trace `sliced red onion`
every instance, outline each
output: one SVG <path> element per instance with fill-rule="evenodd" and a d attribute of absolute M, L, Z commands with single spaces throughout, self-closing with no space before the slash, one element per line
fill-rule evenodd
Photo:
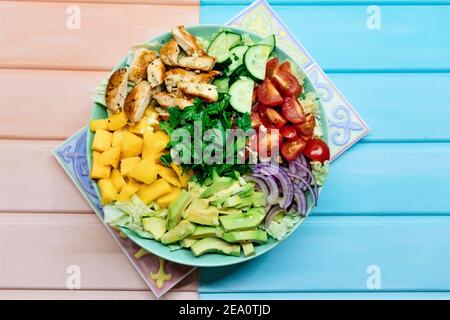
<path fill-rule="evenodd" d="M 276 205 L 271 208 L 267 214 L 265 220 L 265 225 L 266 229 L 268 229 L 270 225 L 270 224 L 273 220 L 274 217 L 278 214 L 282 212 L 285 212 L 286 210 L 281 208 L 280 206 Z"/>
<path fill-rule="evenodd" d="M 264 201 L 265 200 L 266 201 L 265 205 L 267 205 L 267 199 L 269 196 L 269 188 L 265 181 L 257 177 L 253 176 L 246 176 L 243 178 L 247 181 L 252 181 L 256 183 L 256 184 L 264 195 L 265 197 Z"/>
<path fill-rule="evenodd" d="M 318 188 L 316 180 L 311 170 L 307 167 L 299 163 L 295 164 L 302 169 L 302 171 L 306 173 L 308 177 L 309 178 L 305 179 L 308 185 L 310 185 L 312 181 L 312 183 L 314 187 L 314 191 L 317 199 L 318 195 Z"/>
<path fill-rule="evenodd" d="M 297 211 L 300 215 L 305 216 L 306 216 L 307 210 L 307 199 L 305 193 L 301 190 L 295 190 L 294 194 L 294 198 L 297 205 Z"/>
<path fill-rule="evenodd" d="M 288 208 L 291 204 L 293 199 L 293 187 L 292 182 L 284 168 L 267 163 L 254 165 L 256 166 L 253 169 L 254 174 L 252 175 L 261 177 L 261 175 L 265 175 L 269 176 L 276 177 L 282 190 L 282 195 L 278 202 L 279 206 L 284 209 Z"/>
<path fill-rule="evenodd" d="M 317 206 L 317 197 L 318 195 L 317 190 L 313 189 L 309 183 L 307 183 L 305 179 L 298 175 L 292 173 L 288 173 L 289 176 L 292 177 L 296 178 L 302 181 L 307 187 L 311 193 L 313 198 L 314 206 Z M 317 186 L 316 184 L 313 185 Z"/>
<path fill-rule="evenodd" d="M 273 176 L 269 175 L 261 174 L 253 174 L 253 176 L 259 178 L 264 181 L 267 185 L 268 186 L 267 201 L 268 204 L 274 204 L 278 203 L 279 199 L 279 189 L 277 184 Z"/>

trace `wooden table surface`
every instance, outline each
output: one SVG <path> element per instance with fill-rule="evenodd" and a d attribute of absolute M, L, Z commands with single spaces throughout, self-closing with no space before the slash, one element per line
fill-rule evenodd
<path fill-rule="evenodd" d="M 163 32 L 178 24 L 192 25 L 199 23 L 199 2 L 194 0 L 85 0 L 73 2 L 63 0 L 59 1 L 0 1 L 0 101 L 1 105 L 0 150 L 0 299 L 9 298 L 79 298 L 148 299 L 154 297 L 94 214 L 52 155 L 51 150 L 86 124 L 91 108 L 91 90 L 126 53 L 130 46 Z M 197 297 L 197 273 L 194 273 L 164 297 L 175 299 L 193 299 Z M 71 265 L 79 265 L 81 272 L 81 290 L 67 290 L 67 268 Z M 81 10 L 80 29 L 68 29 L 67 22 L 74 12 L 73 4 Z"/>
<path fill-rule="evenodd" d="M 366 25 L 372 2 L 356 0 L 273 0 L 274 8 L 372 128 L 372 133 L 335 162 L 318 207 L 303 230 L 288 240 L 310 244 L 291 254 L 278 249 L 262 258 L 269 266 L 276 259 L 299 259 L 287 267 L 294 276 L 286 281 L 281 273 L 270 273 L 270 282 L 259 281 L 258 274 L 247 277 L 250 264 L 216 279 L 211 273 L 203 272 L 201 284 L 197 283 L 198 274 L 191 275 L 165 298 L 196 298 L 199 289 L 201 298 L 307 298 L 366 297 L 393 298 L 422 297 L 450 297 L 450 106 L 450 2 L 443 0 L 377 0 L 382 16 L 381 30 L 369 30 Z M 86 123 L 91 108 L 90 91 L 124 55 L 130 45 L 164 31 L 176 24 L 197 24 L 201 15 L 201 23 L 223 23 L 249 4 L 247 0 L 205 0 L 200 4 L 195 0 L 82 0 L 75 3 L 64 0 L 46 1 L 0 1 L 0 189 L 0 298 L 125 298 L 150 299 L 152 295 L 52 156 L 50 151 Z M 375 292 L 366 287 L 366 267 L 372 263 L 383 268 L 383 289 Z M 81 290 L 67 290 L 67 267 L 76 264 L 81 268 Z M 66 28 L 75 4 L 81 11 L 80 29 Z M 253 292 L 245 291 L 251 280 Z"/>

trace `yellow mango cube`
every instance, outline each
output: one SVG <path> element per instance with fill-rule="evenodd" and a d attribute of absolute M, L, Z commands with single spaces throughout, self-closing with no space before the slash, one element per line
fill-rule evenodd
<path fill-rule="evenodd" d="M 141 185 L 137 194 L 142 201 L 147 204 L 148 204 L 152 201 L 161 197 L 171 192 L 172 188 L 170 184 L 166 181 L 162 179 L 159 179 L 149 185 Z"/>
<path fill-rule="evenodd" d="M 121 143 L 121 147 L 122 153 L 124 158 L 133 157 L 140 155 L 142 151 L 143 143 L 143 139 L 134 134 L 130 132 L 126 131 L 125 133 L 124 131 L 123 137 Z"/>
<path fill-rule="evenodd" d="M 102 153 L 99 157 L 99 163 L 102 165 L 110 165 L 114 167 L 115 168 L 117 168 L 119 163 L 120 158 L 121 148 L 120 146 L 115 146 L 117 147 L 112 147 Z"/>
<path fill-rule="evenodd" d="M 119 113 L 110 115 L 108 119 L 107 120 L 107 124 L 108 128 L 110 131 L 114 131 L 118 130 L 122 128 L 127 124 L 128 120 L 127 116 L 126 116 L 125 112 L 121 112 Z"/>
<path fill-rule="evenodd" d="M 158 174 L 161 178 L 167 181 L 173 185 L 179 187 L 181 187 L 181 183 L 176 173 L 172 168 L 161 165 L 157 164 L 159 165 L 156 165 Z"/>
<path fill-rule="evenodd" d="M 156 180 L 157 176 L 157 168 L 155 162 L 151 159 L 143 159 L 129 172 L 129 176 L 137 180 L 147 184 L 151 184 L 152 183 Z"/>
<path fill-rule="evenodd" d="M 97 129 L 93 140 L 92 146 L 92 150 L 98 151 L 99 152 L 103 152 L 110 148 L 111 147 L 112 139 L 112 133 L 107 131 L 103 129 Z"/>
<path fill-rule="evenodd" d="M 148 131 L 153 132 L 153 127 L 149 124 L 149 120 L 147 117 L 143 117 L 141 120 L 132 126 L 129 127 L 129 131 L 136 134 L 142 135 L 146 132 Z"/>
<path fill-rule="evenodd" d="M 111 170 L 111 167 L 106 165 L 101 165 L 99 162 L 100 153 L 96 151 L 93 151 L 92 168 L 91 167 L 90 177 L 94 179 L 100 179 L 109 178 Z"/>
<path fill-rule="evenodd" d="M 112 143 L 112 147 L 119 146 L 121 146 L 123 139 L 124 134 L 126 131 L 127 130 L 121 129 L 113 132 Z"/>
<path fill-rule="evenodd" d="M 174 187 L 172 191 L 172 192 L 169 193 L 161 197 L 157 200 L 157 204 L 161 207 L 164 208 L 168 208 L 171 203 L 175 201 L 175 200 L 178 196 L 181 190 L 178 188 Z"/>
<path fill-rule="evenodd" d="M 124 177 L 123 177 L 118 169 L 113 169 L 111 175 L 111 180 L 115 188 L 118 193 L 121 192 L 121 191 L 123 187 L 126 183 Z"/>
<path fill-rule="evenodd" d="M 107 119 L 96 119 L 90 121 L 90 130 L 94 132 L 99 129 L 108 130 Z"/>
<path fill-rule="evenodd" d="M 133 157 L 129 158 L 125 158 L 121 161 L 120 166 L 120 173 L 124 176 L 128 175 L 134 167 L 136 167 L 139 163 L 141 159 L 140 157 Z"/>
<path fill-rule="evenodd" d="M 129 200 L 131 197 L 133 195 L 138 191 L 140 187 L 139 184 L 136 183 L 132 181 L 123 186 L 121 191 L 118 197 L 118 200 L 123 202 Z"/>
<path fill-rule="evenodd" d="M 116 200 L 117 196 L 115 188 L 111 180 L 112 179 L 102 179 L 98 181 L 99 190 L 100 188 L 101 200 L 102 204 L 108 204 Z"/>
<path fill-rule="evenodd" d="M 154 107 L 152 106 L 148 106 L 144 113 L 145 116 L 147 117 L 151 117 L 155 115 L 156 115 L 157 117 L 158 113 Z"/>
<path fill-rule="evenodd" d="M 151 153 L 155 154 L 159 153 L 165 149 L 170 140 L 169 136 L 164 132 L 162 131 L 159 131 L 155 132 L 148 132 L 144 133 L 144 143 L 146 146 L 147 150 Z"/>
<path fill-rule="evenodd" d="M 174 163 L 170 163 L 172 168 L 176 173 L 180 181 L 182 187 L 187 187 L 187 185 L 190 179 L 193 177 L 194 173 L 192 169 L 189 171 L 185 172 L 182 167 L 178 164 Z"/>

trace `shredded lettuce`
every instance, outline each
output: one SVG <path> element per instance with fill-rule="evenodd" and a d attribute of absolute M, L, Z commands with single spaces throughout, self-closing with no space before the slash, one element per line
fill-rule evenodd
<path fill-rule="evenodd" d="M 292 229 L 302 218 L 298 214 L 292 213 L 286 213 L 284 214 L 280 214 L 275 217 L 270 224 L 269 227 L 266 231 L 275 239 L 280 240 L 286 236 Z"/>
<path fill-rule="evenodd" d="M 318 185 L 318 186 L 322 186 L 328 173 L 329 165 L 329 161 L 325 161 L 323 164 L 317 161 L 313 161 L 315 162 L 311 162 L 312 172 L 315 178 Z"/>
<path fill-rule="evenodd" d="M 163 209 L 155 204 L 148 206 L 140 200 L 138 196 L 133 195 L 129 201 L 123 202 L 117 202 L 112 205 L 104 206 L 104 222 L 116 227 L 121 227 L 126 228 L 136 233 L 143 238 L 153 239 L 153 235 L 143 229 L 142 219 L 146 217 L 165 217 L 167 214 L 167 209 Z"/>

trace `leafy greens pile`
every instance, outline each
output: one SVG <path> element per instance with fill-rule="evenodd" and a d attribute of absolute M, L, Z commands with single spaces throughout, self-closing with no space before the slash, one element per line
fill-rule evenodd
<path fill-rule="evenodd" d="M 240 129 L 244 132 L 252 128 L 250 115 L 247 113 L 242 114 L 235 111 L 229 104 L 229 96 L 222 93 L 220 99 L 214 103 L 206 103 L 199 99 L 195 99 L 193 105 L 181 110 L 176 107 L 167 108 L 170 115 L 169 120 L 160 123 L 160 127 L 172 138 L 167 148 L 172 148 L 183 142 L 182 138 L 177 141 L 172 137 L 175 130 L 182 128 L 188 132 L 192 140 L 195 135 L 195 122 L 201 123 L 201 155 L 198 154 L 200 150 L 191 146 L 190 150 L 184 151 L 190 153 L 191 163 L 181 163 L 184 170 L 188 171 L 193 169 L 195 174 L 195 178 L 197 182 L 202 183 L 215 174 L 237 178 L 236 176 L 251 172 L 251 165 L 247 163 L 242 164 L 238 159 L 238 153 L 243 151 L 247 142 L 245 137 L 238 138 L 233 140 L 233 161 L 226 161 L 226 151 L 222 155 L 222 161 L 216 161 L 210 164 L 205 161 L 204 154 L 206 148 L 212 143 L 216 143 L 226 146 L 227 142 L 227 129 Z M 162 164 L 169 165 L 173 160 L 170 153 L 161 157 Z M 212 136 L 207 139 L 203 139 L 203 134 L 210 129 L 214 129 L 214 132 L 221 133 Z M 221 142 L 216 139 L 223 139 Z M 197 162 L 196 159 L 203 159 Z"/>

